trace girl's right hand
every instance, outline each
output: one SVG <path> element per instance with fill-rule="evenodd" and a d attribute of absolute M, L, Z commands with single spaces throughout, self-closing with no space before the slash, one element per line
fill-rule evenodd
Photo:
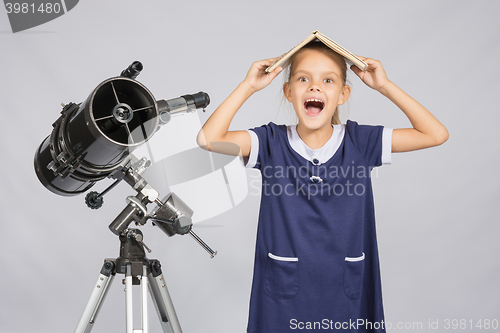
<path fill-rule="evenodd" d="M 243 83 L 247 84 L 250 89 L 254 92 L 256 92 L 264 88 L 270 84 L 273 80 L 283 69 L 282 67 L 278 67 L 271 73 L 267 74 L 265 70 L 268 67 L 281 57 L 275 57 L 277 58 L 272 58 L 254 62 L 249 70 L 245 79 Z"/>

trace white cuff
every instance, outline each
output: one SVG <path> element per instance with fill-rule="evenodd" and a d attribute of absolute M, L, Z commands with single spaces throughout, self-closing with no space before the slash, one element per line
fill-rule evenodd
<path fill-rule="evenodd" d="M 391 164 L 392 158 L 392 135 L 393 129 L 388 128 L 384 128 L 383 130 L 382 137 L 382 157 L 381 155 L 382 164 Z"/>
<path fill-rule="evenodd" d="M 251 145 L 250 154 L 247 162 L 244 167 L 250 168 L 254 168 L 256 164 L 257 160 L 258 153 L 259 147 L 259 140 L 257 134 L 252 130 L 247 130 L 251 137 Z"/>

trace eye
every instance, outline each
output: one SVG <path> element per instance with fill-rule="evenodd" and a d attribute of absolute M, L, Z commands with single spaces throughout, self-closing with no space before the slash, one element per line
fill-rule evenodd
<path fill-rule="evenodd" d="M 302 82 L 306 82 L 309 80 L 305 77 L 300 77 L 299 76 L 298 81 Z"/>
<path fill-rule="evenodd" d="M 323 81 L 326 83 L 333 83 L 334 81 L 332 79 L 328 78 Z"/>

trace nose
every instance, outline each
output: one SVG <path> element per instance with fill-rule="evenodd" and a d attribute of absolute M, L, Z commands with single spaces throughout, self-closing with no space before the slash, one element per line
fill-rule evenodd
<path fill-rule="evenodd" d="M 312 92 L 320 92 L 321 90 L 320 85 L 315 82 L 311 82 L 311 84 L 309 88 L 309 91 Z"/>

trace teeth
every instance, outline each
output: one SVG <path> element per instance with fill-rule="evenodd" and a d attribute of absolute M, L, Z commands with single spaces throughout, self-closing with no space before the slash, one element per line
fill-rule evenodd
<path fill-rule="evenodd" d="M 313 99 L 315 98 L 306 100 L 306 102 L 317 102 L 322 103 L 324 102 L 318 99 Z"/>

